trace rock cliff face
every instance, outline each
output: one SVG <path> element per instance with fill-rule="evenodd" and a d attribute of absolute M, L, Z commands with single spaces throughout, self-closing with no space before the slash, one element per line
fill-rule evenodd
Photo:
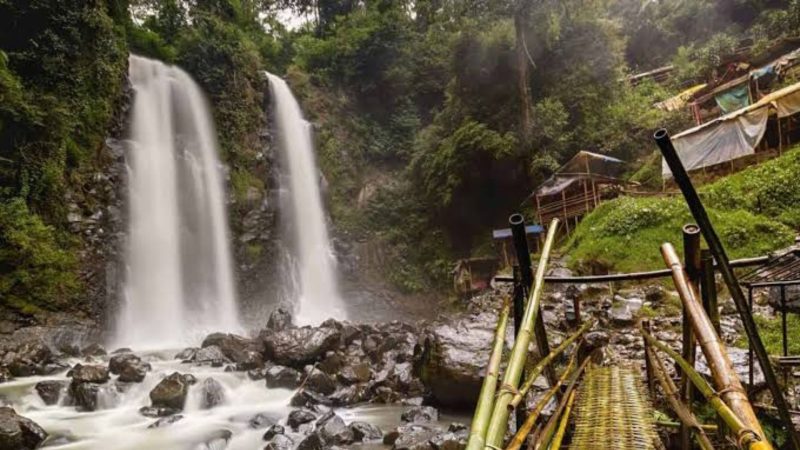
<path fill-rule="evenodd" d="M 249 188 L 243 199 L 230 195 L 229 210 L 232 234 L 232 241 L 240 301 L 244 316 L 250 324 L 265 323 L 267 318 L 264 312 L 272 310 L 269 306 L 277 303 L 280 296 L 280 263 L 284 257 L 280 236 L 280 176 L 277 151 L 272 134 L 273 122 L 268 85 L 266 79 L 263 86 L 265 119 L 258 136 L 257 163 L 250 170 L 252 176 L 263 182 L 264 190 Z"/>
<path fill-rule="evenodd" d="M 94 171 L 84 178 L 82 183 L 72 185 L 66 194 L 69 229 L 81 243 L 80 258 L 80 278 L 85 287 L 85 296 L 75 305 L 76 310 L 99 325 L 112 318 L 118 300 L 124 269 L 121 257 L 124 249 L 126 215 L 125 198 L 125 187 L 127 183 L 127 171 L 125 163 L 125 148 L 124 139 L 128 115 L 133 99 L 133 92 L 129 81 L 126 77 L 123 98 L 119 104 L 109 129 L 109 136 L 97 153 Z"/>

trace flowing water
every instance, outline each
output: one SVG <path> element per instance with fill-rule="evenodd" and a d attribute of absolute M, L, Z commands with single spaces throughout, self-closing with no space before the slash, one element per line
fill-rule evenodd
<path fill-rule="evenodd" d="M 167 345 L 181 343 L 207 332 L 239 329 L 221 166 L 217 154 L 216 132 L 203 94 L 188 74 L 178 68 L 137 56 L 130 56 L 130 77 L 135 94 L 131 117 L 127 156 L 129 171 L 129 231 L 125 262 L 127 270 L 122 307 L 116 330 L 115 344 L 142 348 L 163 348 Z"/>
<path fill-rule="evenodd" d="M 281 216 L 286 218 L 285 229 L 290 232 L 293 250 L 290 260 L 292 276 L 288 277 L 288 285 L 296 278 L 296 286 L 292 294 L 295 306 L 295 321 L 302 325 L 316 325 L 329 318 L 345 319 L 345 311 L 337 286 L 335 260 L 329 238 L 319 185 L 320 177 L 315 161 L 311 125 L 304 119 L 299 105 L 285 81 L 274 75 L 268 74 L 273 105 L 278 143 L 284 173 L 289 185 L 285 187 L 290 199 L 287 206 L 291 213 Z"/>

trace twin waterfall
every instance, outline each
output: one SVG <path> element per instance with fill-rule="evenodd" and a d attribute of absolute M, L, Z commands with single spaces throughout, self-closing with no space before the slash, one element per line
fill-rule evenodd
<path fill-rule="evenodd" d="M 284 80 L 272 74 L 268 74 L 282 164 L 284 173 L 289 180 L 289 186 L 281 186 L 289 191 L 291 215 L 285 215 L 284 229 L 290 232 L 294 250 L 291 271 L 299 275 L 299 284 L 294 288 L 295 314 L 296 322 L 302 325 L 317 325 L 330 317 L 343 319 L 344 311 L 336 284 L 335 261 L 328 235 L 319 187 L 319 175 L 315 162 L 311 126 L 303 117 L 300 107 Z"/>
<path fill-rule="evenodd" d="M 135 92 L 127 154 L 129 177 L 128 239 L 125 258 L 127 272 L 123 292 L 124 296 L 114 338 L 116 344 L 141 348 L 157 348 L 188 343 L 211 331 L 242 331 L 239 319 L 224 190 L 223 167 L 218 158 L 215 128 L 201 90 L 183 70 L 146 58 L 130 56 L 130 78 Z M 291 229 L 299 285 L 294 295 L 297 322 L 314 325 L 330 317 L 343 317 L 343 311 L 337 289 L 333 255 L 330 247 L 320 195 L 309 124 L 303 120 L 299 106 L 285 82 L 276 76 L 269 75 L 280 147 L 290 185 L 285 187 L 291 195 Z"/>

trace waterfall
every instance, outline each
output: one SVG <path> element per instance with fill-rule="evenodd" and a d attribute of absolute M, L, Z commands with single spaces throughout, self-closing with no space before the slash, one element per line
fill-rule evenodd
<path fill-rule="evenodd" d="M 278 142 L 283 164 L 282 179 L 288 179 L 288 186 L 284 186 L 290 197 L 289 208 L 292 214 L 282 215 L 288 222 L 285 227 L 292 231 L 294 274 L 297 278 L 296 292 L 292 293 L 295 303 L 295 320 L 301 324 L 318 324 L 331 317 L 340 319 L 344 318 L 345 312 L 337 286 L 334 256 L 329 239 L 319 187 L 319 176 L 315 161 L 310 124 L 304 120 L 298 103 L 285 81 L 274 75 L 268 74 L 278 138 Z"/>
<path fill-rule="evenodd" d="M 176 67 L 168 66 L 160 62 L 132 55 L 129 59 L 131 81 L 135 95 L 132 111 L 126 160 L 129 172 L 128 242 L 125 257 L 127 271 L 115 340 L 120 346 L 161 347 L 168 344 L 186 342 L 206 331 L 238 330 L 239 326 L 222 177 L 223 169 L 217 157 L 216 133 L 204 95 L 188 74 Z"/>

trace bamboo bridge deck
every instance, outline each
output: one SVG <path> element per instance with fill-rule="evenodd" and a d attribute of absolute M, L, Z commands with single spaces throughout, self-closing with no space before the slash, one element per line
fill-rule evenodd
<path fill-rule="evenodd" d="M 630 366 L 590 366 L 577 392 L 577 414 L 574 419 L 574 434 L 569 449 L 574 450 L 589 450 L 603 448 L 648 450 L 657 448 L 658 435 L 655 429 L 653 407 L 641 380 L 638 369 Z"/>

